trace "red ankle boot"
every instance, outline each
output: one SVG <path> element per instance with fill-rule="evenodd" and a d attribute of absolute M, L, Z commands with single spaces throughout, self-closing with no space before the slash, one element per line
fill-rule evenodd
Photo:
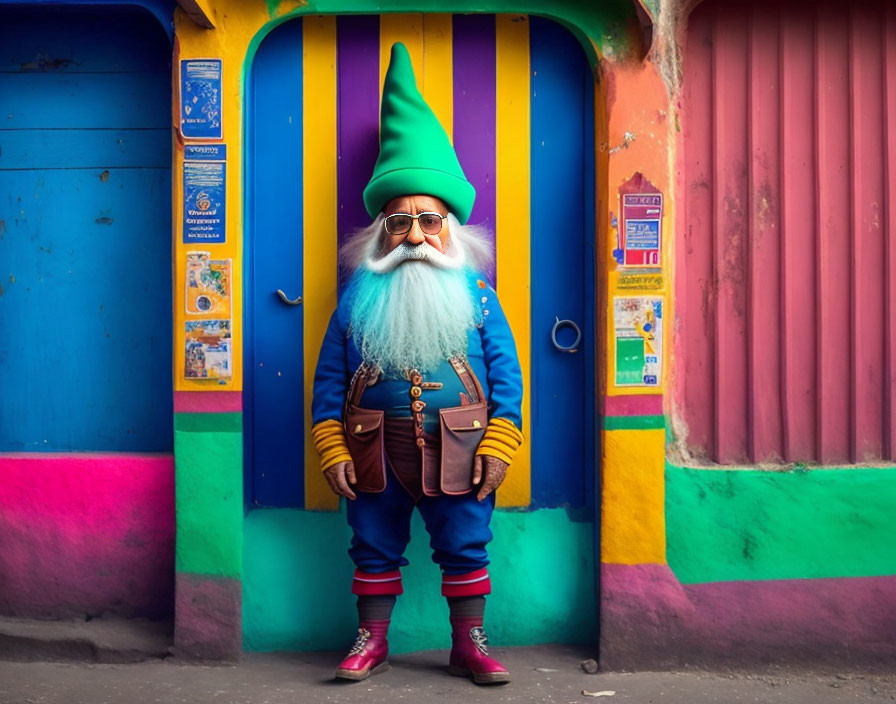
<path fill-rule="evenodd" d="M 487 638 L 480 618 L 457 618 L 451 620 L 452 628 L 452 648 L 450 656 L 449 672 L 454 675 L 470 677 L 477 684 L 496 684 L 510 682 L 510 675 L 506 668 L 496 660 L 488 656 L 487 647 Z"/>
<path fill-rule="evenodd" d="M 335 678 L 357 681 L 363 680 L 374 674 L 388 670 L 390 666 L 386 660 L 388 653 L 387 632 L 390 620 L 380 621 L 363 621 L 359 624 L 358 635 L 353 646 L 346 657 L 335 671 Z"/>

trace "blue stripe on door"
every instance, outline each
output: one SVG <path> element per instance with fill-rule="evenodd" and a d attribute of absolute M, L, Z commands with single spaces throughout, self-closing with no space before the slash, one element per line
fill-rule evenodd
<path fill-rule="evenodd" d="M 247 215 L 246 262 L 245 400 L 244 407 L 246 473 L 251 475 L 250 502 L 256 506 L 304 506 L 303 375 L 303 306 L 286 306 L 275 293 L 279 288 L 292 299 L 303 293 L 302 227 L 303 217 L 302 186 L 302 22 L 290 21 L 273 30 L 261 45 L 255 57 L 251 73 L 248 138 L 249 147 Z"/>
<path fill-rule="evenodd" d="M 592 145 L 593 105 L 591 78 L 586 58 L 576 39 L 561 25 L 532 16 L 530 32 L 531 90 L 531 169 L 532 403 L 532 502 L 534 507 L 560 506 L 590 507 L 592 459 L 586 454 L 593 425 L 591 413 L 593 386 L 593 327 L 588 300 L 594 287 L 588 262 L 593 253 L 593 155 Z M 583 331 L 578 353 L 559 352 L 551 342 L 551 331 L 557 317 L 574 321 Z M 574 335 L 568 328 L 558 334 L 560 344 L 571 344 Z"/>

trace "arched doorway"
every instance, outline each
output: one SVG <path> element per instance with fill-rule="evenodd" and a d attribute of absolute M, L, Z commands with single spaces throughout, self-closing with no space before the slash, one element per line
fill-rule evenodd
<path fill-rule="evenodd" d="M 274 610 L 262 612 L 280 598 L 271 590 L 257 596 L 254 555 L 278 544 L 299 592 L 317 593 L 345 576 L 347 539 L 343 519 L 300 510 L 336 507 L 320 477 L 307 437 L 310 381 L 323 331 L 339 291 L 335 249 L 353 229 L 369 224 L 360 195 L 376 160 L 379 90 L 391 40 L 405 40 L 418 63 L 418 84 L 453 139 L 461 161 L 479 196 L 470 222 L 484 224 L 495 232 L 497 268 L 483 274 L 495 285 L 514 328 L 527 386 L 528 448 L 510 487 L 502 487 L 506 507 L 548 511 L 577 536 L 569 565 L 556 569 L 577 608 L 593 615 L 594 349 L 594 219 L 593 76 L 577 39 L 559 25 L 539 18 L 480 15 L 387 15 L 292 20 L 277 27 L 262 42 L 247 74 L 246 276 L 244 425 L 247 516 L 244 586 L 247 647 L 301 647 L 304 642 L 339 644 L 331 618 L 326 624 L 307 613 L 293 613 L 281 632 L 266 627 Z M 582 341 L 573 355 L 554 347 L 551 334 L 557 319 L 574 321 L 582 330 Z M 545 629 L 572 628 L 579 640 L 594 642 L 596 625 L 587 619 L 573 624 L 566 612 L 547 617 Z M 315 555 L 317 572 L 325 549 L 335 550 L 326 577 L 307 578 L 300 555 Z M 568 346 L 575 337 L 570 326 L 557 330 L 559 346 Z M 264 508 L 293 508 L 301 511 L 267 513 Z M 295 634 L 296 620 L 305 622 L 306 634 Z M 513 521 L 528 521 L 530 514 L 512 514 Z"/>

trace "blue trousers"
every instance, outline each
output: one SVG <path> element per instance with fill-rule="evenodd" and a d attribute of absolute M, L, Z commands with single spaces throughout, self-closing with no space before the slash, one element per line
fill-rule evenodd
<path fill-rule="evenodd" d="M 349 554 L 358 570 L 369 573 L 383 573 L 409 564 L 403 554 L 410 539 L 410 520 L 416 503 L 389 470 L 385 491 L 378 493 L 356 492 L 357 500 L 347 500 L 347 517 L 354 534 Z M 486 567 L 489 562 L 485 546 L 493 538 L 489 525 L 495 502 L 494 491 L 479 503 L 474 492 L 458 496 L 422 496 L 416 505 L 425 523 L 433 553 L 432 558 L 445 574 L 463 574 Z"/>

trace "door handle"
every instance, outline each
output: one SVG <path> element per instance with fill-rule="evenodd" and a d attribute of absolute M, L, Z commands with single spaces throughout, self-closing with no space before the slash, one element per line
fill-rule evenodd
<path fill-rule="evenodd" d="M 290 299 L 285 293 L 282 289 L 277 289 L 276 293 L 282 302 L 288 305 L 295 306 L 302 304 L 302 297 L 298 296 L 294 299 Z"/>
<path fill-rule="evenodd" d="M 554 346 L 558 351 L 569 353 L 574 353 L 578 351 L 578 347 L 582 338 L 582 332 L 576 323 L 570 320 L 561 320 L 555 316 L 555 322 L 552 328 L 551 335 L 551 339 Z M 565 326 L 569 326 L 573 328 L 576 333 L 576 337 L 573 343 L 569 346 L 562 346 L 558 341 L 556 335 L 559 328 Z"/>

